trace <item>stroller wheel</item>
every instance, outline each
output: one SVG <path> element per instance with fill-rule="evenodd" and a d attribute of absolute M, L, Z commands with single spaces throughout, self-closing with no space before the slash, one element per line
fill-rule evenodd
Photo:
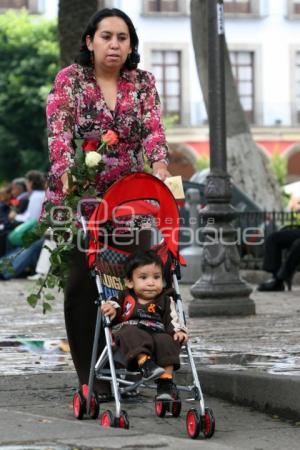
<path fill-rule="evenodd" d="M 119 428 L 128 429 L 129 429 L 129 420 L 128 415 L 126 411 L 122 410 L 120 414 L 120 416 L 118 422 L 119 422 L 118 425 Z M 117 422 L 117 419 L 116 420 Z"/>
<path fill-rule="evenodd" d="M 155 411 L 157 416 L 160 417 L 164 417 L 167 411 L 167 406 L 165 402 L 161 400 L 155 400 Z"/>
<path fill-rule="evenodd" d="M 204 437 L 206 438 L 210 438 L 213 436 L 215 429 L 215 420 L 213 412 L 210 408 L 205 408 L 205 413 L 203 423 L 203 429 Z"/>
<path fill-rule="evenodd" d="M 76 419 L 81 420 L 83 417 L 86 411 L 86 403 L 84 398 L 80 390 L 78 390 L 74 393 L 73 400 L 73 412 Z"/>
<path fill-rule="evenodd" d="M 109 410 L 107 410 L 101 414 L 100 418 L 100 422 L 101 426 L 106 427 L 113 427 L 114 425 L 114 417 L 111 411 Z"/>
<path fill-rule="evenodd" d="M 188 410 L 186 417 L 186 426 L 187 434 L 188 434 L 190 438 L 195 439 L 197 438 L 201 429 L 201 416 L 198 410 L 193 408 L 193 409 Z"/>
<path fill-rule="evenodd" d="M 90 404 L 90 413 L 89 413 L 91 418 L 93 419 L 97 419 L 99 415 L 100 407 L 99 402 L 97 396 L 93 393 L 91 397 Z"/>
<path fill-rule="evenodd" d="M 179 398 L 173 402 L 172 403 L 171 408 L 171 412 L 174 417 L 179 417 L 179 416 L 181 412 L 181 408 L 182 404 L 181 405 L 181 401 Z"/>

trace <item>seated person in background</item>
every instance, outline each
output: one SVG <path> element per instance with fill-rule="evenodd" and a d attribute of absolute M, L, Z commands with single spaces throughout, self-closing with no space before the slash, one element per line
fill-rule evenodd
<path fill-rule="evenodd" d="M 9 234 L 13 228 L 17 230 L 17 226 L 27 222 L 30 225 L 29 221 L 32 221 L 32 226 L 34 226 L 34 222 L 39 220 L 43 204 L 45 192 L 45 181 L 44 176 L 40 171 L 33 170 L 26 173 L 26 184 L 29 195 L 29 201 L 26 209 L 22 212 L 20 212 L 16 209 L 10 211 L 8 216 L 9 220 L 5 228 L 6 228 L 0 237 L 0 249 L 2 249 L 0 256 L 4 256 L 8 254 L 17 247 L 13 244 L 9 241 Z"/>
<path fill-rule="evenodd" d="M 146 381 L 157 379 L 157 391 L 158 399 L 172 400 L 172 394 L 176 388 L 173 382 L 173 369 L 177 370 L 180 366 L 180 344 L 187 342 L 188 337 L 186 327 L 179 320 L 173 299 L 163 292 L 163 264 L 159 256 L 153 251 L 140 251 L 129 256 L 126 262 L 126 284 L 128 288 L 118 299 L 109 299 L 101 308 L 103 313 L 112 320 L 112 330 L 117 345 L 120 349 L 128 369 L 139 368 L 143 377 Z"/>
<path fill-rule="evenodd" d="M 293 196 L 290 201 L 289 206 L 290 209 L 295 210 L 296 220 L 295 226 L 285 227 L 278 231 L 272 233 L 266 238 L 263 266 L 263 270 L 272 273 L 272 279 L 262 283 L 258 287 L 258 291 L 283 291 L 286 284 L 288 288 L 291 291 L 292 279 L 294 274 L 300 262 L 300 213 L 296 211 L 300 211 L 300 196 Z M 285 259 L 283 259 L 283 252 L 287 250 L 287 253 Z M 299 214 L 299 220 L 297 220 L 297 215 Z"/>
<path fill-rule="evenodd" d="M 24 212 L 20 213 L 13 211 L 9 214 L 10 221 L 15 221 L 21 223 L 25 222 L 29 220 L 34 219 L 38 220 L 40 216 L 44 199 L 45 193 L 45 180 L 44 175 L 40 172 L 36 170 L 30 170 L 26 175 L 26 184 L 27 190 L 29 194 L 29 200 L 28 205 Z"/>
<path fill-rule="evenodd" d="M 0 258 L 0 280 L 7 280 L 27 275 L 33 272 L 36 266 L 43 244 L 44 240 L 43 238 L 36 241 L 27 248 L 25 249 L 16 249 L 11 251 L 4 257 Z"/>
<path fill-rule="evenodd" d="M 8 215 L 10 210 L 11 192 L 11 185 L 7 185 L 0 188 L 0 230 L 5 228 L 4 227 L 8 220 Z"/>
<path fill-rule="evenodd" d="M 19 177 L 21 178 L 16 178 L 12 181 L 11 186 L 11 191 L 12 197 L 11 204 L 14 208 L 17 213 L 22 213 L 27 209 L 29 201 L 29 193 L 27 190 L 26 184 L 26 180 L 27 179 Z"/>
<path fill-rule="evenodd" d="M 4 255 L 6 251 L 6 240 L 9 229 L 8 230 L 9 222 L 10 203 L 11 197 L 11 185 L 5 185 L 0 190 L 0 256 Z"/>
<path fill-rule="evenodd" d="M 50 269 L 51 265 L 50 261 L 51 253 L 56 247 L 56 244 L 54 240 L 50 240 L 46 236 L 35 268 L 35 273 L 26 277 L 29 280 L 35 281 L 46 277 Z"/>

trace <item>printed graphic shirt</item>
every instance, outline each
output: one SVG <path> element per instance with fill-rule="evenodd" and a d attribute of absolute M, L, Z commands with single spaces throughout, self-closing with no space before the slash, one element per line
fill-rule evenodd
<path fill-rule="evenodd" d="M 116 331 L 124 324 L 131 324 L 136 325 L 141 324 L 145 327 L 149 327 L 153 331 L 165 332 L 171 335 L 179 331 L 187 332 L 185 325 L 180 323 L 179 317 L 176 310 L 176 306 L 173 299 L 165 293 L 161 294 L 152 301 L 146 304 L 140 304 L 134 295 L 129 291 L 127 290 L 121 293 L 118 299 L 112 299 L 107 302 L 111 303 L 117 310 L 117 315 L 112 324 L 118 323 L 113 327 Z"/>
<path fill-rule="evenodd" d="M 60 204 L 64 196 L 62 189 L 61 177 L 74 163 L 74 139 L 87 139 L 100 140 L 102 135 L 110 129 L 118 133 L 119 143 L 110 147 L 108 153 L 102 157 L 107 167 L 96 177 L 96 185 L 99 195 L 103 194 L 110 185 L 124 175 L 138 171 L 142 171 L 144 167 L 143 151 L 151 164 L 157 161 L 166 161 L 167 155 L 167 148 L 163 126 L 161 122 L 160 102 L 155 86 L 154 76 L 150 73 L 139 69 L 122 71 L 118 80 L 116 108 L 113 112 L 109 110 L 100 88 L 97 83 L 93 68 L 73 64 L 58 72 L 53 88 L 48 96 L 47 111 L 48 137 L 51 166 L 47 199 L 55 204 Z"/>

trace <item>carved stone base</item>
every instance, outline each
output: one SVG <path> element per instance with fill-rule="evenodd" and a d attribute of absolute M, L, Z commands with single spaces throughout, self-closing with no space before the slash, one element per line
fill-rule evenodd
<path fill-rule="evenodd" d="M 193 298 L 189 306 L 189 314 L 192 318 L 194 316 L 225 315 L 251 315 L 255 314 L 255 304 L 250 297 L 252 290 L 251 286 L 238 276 L 233 277 L 231 276 L 220 279 L 213 279 L 212 273 L 209 277 L 207 274 L 201 278 L 192 286 L 191 291 Z"/>
<path fill-rule="evenodd" d="M 234 297 L 228 298 L 200 298 L 194 299 L 189 303 L 188 312 L 190 317 L 198 317 L 209 316 L 226 315 L 230 316 L 237 315 L 246 316 L 255 314 L 255 304 L 251 298 L 247 297 Z"/>

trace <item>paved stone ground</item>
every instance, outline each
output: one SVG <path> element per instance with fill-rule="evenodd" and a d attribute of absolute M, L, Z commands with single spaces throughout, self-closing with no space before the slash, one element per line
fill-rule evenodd
<path fill-rule="evenodd" d="M 300 377 L 300 288 L 298 284 L 292 291 L 276 292 L 271 294 L 253 292 L 252 296 L 256 304 L 256 315 L 247 317 L 227 317 L 189 318 L 188 325 L 196 361 L 201 359 L 201 365 L 217 369 L 242 371 L 249 370 Z M 57 351 L 58 343 L 49 341 L 58 340 L 65 337 L 62 309 L 62 296 L 58 295 L 51 313 L 43 315 L 40 307 L 33 309 L 29 307 L 25 300 L 26 295 L 34 284 L 25 280 L 12 280 L 8 282 L 0 282 L 1 303 L 0 307 L 1 315 L 0 348 L 2 359 L 0 373 L 15 373 L 24 371 L 24 360 L 26 360 L 26 372 L 36 369 L 40 372 L 54 369 L 61 370 L 66 367 L 71 367 L 68 355 L 64 355 Z M 188 285 L 182 285 L 181 291 L 186 307 L 191 299 Z M 42 343 L 29 343 L 33 340 L 47 340 L 42 349 Z M 36 353 L 26 351 L 31 347 Z"/>
<path fill-rule="evenodd" d="M 226 317 L 192 318 L 188 320 L 189 329 L 195 354 L 201 358 L 201 365 L 228 370 L 255 370 L 276 374 L 283 374 L 300 377 L 300 286 L 296 285 L 292 291 L 265 293 L 254 291 L 252 297 L 256 306 L 256 315 L 245 317 Z M 185 299 L 190 300 L 189 286 L 181 286 L 181 292 Z"/>
<path fill-rule="evenodd" d="M 277 416 L 270 416 L 205 395 L 206 404 L 213 408 L 217 421 L 216 435 L 209 441 L 186 439 L 184 417 L 160 419 L 153 412 L 153 398 L 147 394 L 141 403 L 131 403 L 123 405 L 129 414 L 131 426 L 130 431 L 101 429 L 97 422 L 89 421 L 78 422 L 73 419 L 71 407 L 72 389 L 77 382 L 72 372 L 69 355 L 59 349 L 60 339 L 65 337 L 62 315 L 61 295 L 57 298 L 53 312 L 43 317 L 39 309 L 33 310 L 25 303 L 25 292 L 33 285 L 23 279 L 0 283 L 0 314 L 1 318 L 0 351 L 0 446 L 21 444 L 24 450 L 24 445 L 71 446 L 103 449 L 118 448 L 135 449 L 154 448 L 175 449 L 190 448 L 260 450 L 299 449 L 300 423 L 279 420 Z M 285 356 L 299 357 L 299 287 L 293 291 L 269 295 L 254 293 L 257 310 L 257 316 L 245 318 L 200 318 L 188 320 L 194 349 L 208 367 L 227 371 L 228 361 L 236 370 L 256 373 L 269 370 L 272 365 L 264 363 L 251 369 L 251 358 L 246 358 L 247 364 L 241 362 L 237 355 L 252 355 L 258 357 L 261 352 L 275 358 Z M 298 375 L 289 362 L 288 381 L 291 371 L 293 379 L 297 379 Z M 186 286 L 181 288 L 184 298 L 190 299 L 189 290 Z M 113 409 L 113 404 L 102 405 L 102 411 L 107 408 Z M 184 414 L 189 407 L 185 402 Z"/>
<path fill-rule="evenodd" d="M 281 421 L 275 416 L 268 416 L 245 407 L 238 407 L 227 402 L 206 396 L 206 402 L 213 409 L 216 416 L 216 432 L 211 440 L 198 439 L 194 441 L 187 438 L 185 427 L 185 413 L 190 406 L 184 403 L 182 416 L 178 418 L 169 417 L 162 419 L 155 416 L 153 406 L 153 399 L 148 393 L 142 397 L 138 403 L 123 403 L 122 407 L 128 412 L 130 421 L 130 431 L 104 429 L 100 427 L 98 421 L 87 420 L 77 421 L 72 417 L 72 387 L 77 383 L 73 374 L 65 372 L 59 374 L 0 377 L 0 448 L 4 445 L 21 445 L 23 449 L 31 445 L 35 448 L 44 444 L 48 448 L 70 446 L 77 448 L 118 449 L 159 449 L 174 450 L 191 449 L 226 450 L 230 449 L 245 450 L 299 450 L 300 425 Z M 108 409 L 114 410 L 114 405 L 110 403 L 101 405 L 101 411 Z"/>

